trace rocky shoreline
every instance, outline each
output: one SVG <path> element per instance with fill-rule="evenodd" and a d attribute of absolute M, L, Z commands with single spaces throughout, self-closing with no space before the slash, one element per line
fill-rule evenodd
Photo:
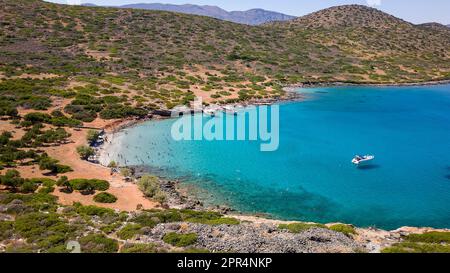
<path fill-rule="evenodd" d="M 446 80 L 441 80 L 421 82 L 401 83 L 368 83 L 346 82 L 313 82 L 303 83 L 286 86 L 284 89 L 285 91 L 292 92 L 296 89 L 301 88 L 307 88 L 330 87 L 343 87 L 348 86 L 379 87 L 396 87 L 419 86 L 426 86 L 435 85 L 450 84 L 450 79 L 444 79 Z"/>
<path fill-rule="evenodd" d="M 158 224 L 155 228 L 138 238 L 139 242 L 145 242 L 162 243 L 162 237 L 169 232 L 195 233 L 199 236 L 195 247 L 207 249 L 213 252 L 264 253 L 352 253 L 357 252 L 378 253 L 385 248 L 401 242 L 405 236 L 412 234 L 420 234 L 428 232 L 450 232 L 450 229 L 438 229 L 427 227 L 403 227 L 389 231 L 371 227 L 360 228 L 349 225 L 355 229 L 355 234 L 349 236 L 326 228 L 340 223 L 326 223 L 323 228 L 319 227 L 311 228 L 300 233 L 295 233 L 279 229 L 279 224 L 287 224 L 300 223 L 296 221 L 279 220 L 253 214 L 243 214 L 228 207 L 220 206 L 207 207 L 193 195 L 189 195 L 181 186 L 182 181 L 159 178 L 160 188 L 167 196 L 167 201 L 164 205 L 165 208 L 176 209 L 187 209 L 199 211 L 213 211 L 221 213 L 226 217 L 234 218 L 240 221 L 240 225 L 225 225 L 213 226 L 204 224 L 190 223 L 185 222 L 179 223 Z M 134 175 L 136 179 L 149 172 L 149 169 L 141 166 L 133 166 Z M 301 223 L 314 225 L 318 223 L 306 222 Z"/>

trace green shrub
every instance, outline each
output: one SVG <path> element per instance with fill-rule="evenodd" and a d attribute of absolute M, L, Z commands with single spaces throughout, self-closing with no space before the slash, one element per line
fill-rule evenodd
<path fill-rule="evenodd" d="M 64 117 L 53 117 L 50 121 L 51 124 L 58 127 L 64 127 L 62 126 L 73 127 L 78 127 L 82 125 L 82 121 L 81 123 L 79 120 L 63 116 Z"/>
<path fill-rule="evenodd" d="M 73 171 L 73 169 L 69 166 L 58 164 L 59 161 L 55 159 L 51 158 L 47 156 L 43 156 L 39 161 L 39 166 L 40 170 L 48 170 L 52 173 L 56 174 L 61 173 L 65 173 Z"/>
<path fill-rule="evenodd" d="M 38 185 L 28 180 L 27 180 L 20 186 L 19 191 L 22 193 L 31 193 L 35 192 L 38 187 Z"/>
<path fill-rule="evenodd" d="M 95 154 L 95 150 L 91 147 L 85 146 L 79 146 L 76 148 L 78 155 L 79 153 L 80 158 L 84 160 L 88 160 L 89 158 Z"/>
<path fill-rule="evenodd" d="M 407 236 L 406 236 L 405 240 L 411 242 L 435 243 L 439 244 L 444 243 L 449 243 L 450 245 L 450 232 L 426 232 L 428 233 L 418 234 L 411 234 Z"/>
<path fill-rule="evenodd" d="M 87 135 L 87 141 L 91 144 L 95 143 L 100 135 L 100 134 L 101 133 L 96 130 L 88 130 Z"/>
<path fill-rule="evenodd" d="M 36 244 L 40 249 L 48 250 L 56 248 L 64 245 L 66 241 L 75 230 L 67 224 L 65 220 L 61 219 L 57 213 L 46 213 L 36 212 L 18 216 L 14 224 L 14 229 L 18 234 L 27 239 L 27 242 Z"/>
<path fill-rule="evenodd" d="M 403 243 L 394 244 L 393 246 L 386 248 L 381 251 L 383 253 L 450 253 L 450 245 L 446 244 L 423 243 L 409 242 L 401 242 Z"/>
<path fill-rule="evenodd" d="M 73 179 L 69 181 L 69 182 L 72 189 L 80 191 L 87 190 L 91 189 L 99 191 L 105 191 L 109 189 L 110 185 L 108 181 L 96 179 Z"/>
<path fill-rule="evenodd" d="M 50 122 L 51 118 L 51 117 L 49 114 L 37 112 L 31 112 L 33 113 L 29 113 L 24 116 L 24 120 L 29 122 L 36 123 L 46 123 Z"/>
<path fill-rule="evenodd" d="M 119 238 L 124 240 L 131 239 L 136 235 L 140 233 L 142 226 L 137 224 L 128 224 L 120 230 L 117 234 Z"/>
<path fill-rule="evenodd" d="M 236 225 L 240 224 L 240 221 L 234 218 L 224 217 L 216 219 L 201 219 L 191 218 L 186 220 L 186 221 L 195 223 L 199 223 L 209 225 Z"/>
<path fill-rule="evenodd" d="M 196 233 L 180 234 L 173 232 L 169 232 L 171 233 L 167 233 L 163 238 L 163 241 L 166 243 L 173 245 L 173 246 L 182 247 L 188 246 L 193 244 L 196 243 L 198 237 Z"/>
<path fill-rule="evenodd" d="M 31 209 L 37 211 L 56 211 L 57 197 L 49 194 L 41 193 L 24 194 L 14 193 L 0 193 L 0 204 L 8 204 L 14 200 L 19 200 L 23 202 L 27 206 L 28 210 Z M 11 212 L 7 211 L 9 213 Z"/>
<path fill-rule="evenodd" d="M 43 186 L 47 187 L 54 186 L 56 183 L 56 181 L 52 179 L 48 178 L 31 178 L 30 181 L 37 184 L 41 184 Z"/>
<path fill-rule="evenodd" d="M 91 184 L 94 188 L 96 190 L 101 191 L 105 191 L 109 189 L 110 185 L 108 181 L 97 179 L 91 179 L 89 180 Z"/>
<path fill-rule="evenodd" d="M 112 239 L 105 237 L 107 236 L 96 234 L 90 234 L 86 236 L 81 238 L 80 238 L 79 242 L 81 246 L 81 251 L 84 253 L 115 253 L 118 251 L 119 247 L 117 240 Z"/>
<path fill-rule="evenodd" d="M 123 253 L 162 253 L 166 252 L 162 249 L 160 249 L 154 244 L 126 244 L 121 248 L 120 252 Z"/>
<path fill-rule="evenodd" d="M 46 186 L 41 188 L 37 191 L 40 193 L 46 193 L 48 194 L 54 192 L 55 188 L 55 187 L 52 186 L 48 187 Z"/>
<path fill-rule="evenodd" d="M 94 201 L 100 203 L 115 203 L 117 201 L 117 197 L 109 193 L 103 192 L 94 196 Z"/>
<path fill-rule="evenodd" d="M 0 184 L 1 184 L 9 188 L 13 191 L 14 191 L 22 185 L 25 181 L 25 179 L 21 178 L 21 177 L 20 173 L 16 170 L 9 170 L 2 176 L 0 176 Z"/>
<path fill-rule="evenodd" d="M 166 200 L 166 196 L 164 192 L 161 191 L 159 184 L 158 178 L 154 176 L 146 175 L 139 179 L 138 184 L 139 189 L 143 192 L 146 197 L 152 198 L 157 201 L 161 203 L 162 203 Z"/>
<path fill-rule="evenodd" d="M 0 221 L 0 241 L 5 240 L 9 238 L 13 235 L 14 229 L 13 229 L 14 227 L 13 222 L 7 221 Z"/>
<path fill-rule="evenodd" d="M 107 208 L 103 208 L 95 206 L 90 206 L 92 205 L 87 206 L 83 206 L 79 204 L 75 204 L 76 209 L 77 213 L 92 216 L 100 216 L 115 215 L 115 214 L 114 210 Z"/>
<path fill-rule="evenodd" d="M 154 217 L 154 216 L 142 213 L 142 214 L 139 215 L 133 218 L 131 221 L 139 224 L 143 226 L 150 227 L 154 227 L 159 222 L 158 218 Z"/>
<path fill-rule="evenodd" d="M 18 244 L 8 245 L 5 250 L 6 253 L 33 253 L 37 251 L 39 249 L 34 245 L 28 244 L 22 243 L 24 244 Z"/>
<path fill-rule="evenodd" d="M 182 216 L 183 214 L 183 219 L 188 222 L 205 224 L 210 225 L 223 225 L 221 224 L 230 225 L 236 225 L 240 223 L 237 219 L 233 218 L 223 217 L 220 213 L 216 212 L 208 211 L 201 211 L 185 210 L 181 210 Z"/>
<path fill-rule="evenodd" d="M 405 236 L 404 241 L 400 243 L 394 244 L 393 246 L 386 248 L 381 251 L 384 253 L 450 253 L 450 232 L 429 232 L 421 234 L 412 234 Z"/>
<path fill-rule="evenodd" d="M 317 224 L 301 223 L 293 223 L 289 224 L 281 224 L 277 227 L 280 229 L 285 229 L 293 233 L 300 233 L 309 229 L 314 228 L 326 228 L 326 226 L 321 224 Z"/>
<path fill-rule="evenodd" d="M 182 221 L 182 216 L 179 211 L 173 210 L 165 210 L 163 211 L 158 211 L 151 213 L 151 216 L 154 217 L 158 218 L 159 222 L 162 223 L 178 222 Z"/>
<path fill-rule="evenodd" d="M 354 227 L 350 225 L 342 224 L 336 224 L 331 226 L 330 225 L 329 229 L 338 232 L 340 232 L 348 236 L 353 235 L 351 234 L 356 234 L 356 231 Z"/>
<path fill-rule="evenodd" d="M 104 226 L 100 228 L 101 231 L 107 234 L 110 234 L 116 231 L 122 224 L 121 220 L 116 222 L 112 223 Z"/>
<path fill-rule="evenodd" d="M 148 112 L 143 109 L 130 107 L 131 106 L 117 105 L 109 105 L 109 106 L 100 112 L 100 117 L 103 119 L 115 119 L 124 118 L 132 116 L 144 117 L 147 113 Z"/>

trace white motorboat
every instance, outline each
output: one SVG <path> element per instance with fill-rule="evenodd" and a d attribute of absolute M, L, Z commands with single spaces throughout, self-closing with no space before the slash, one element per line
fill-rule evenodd
<path fill-rule="evenodd" d="M 214 117 L 216 113 L 217 112 L 213 109 L 205 109 L 204 108 L 203 113 L 212 117 Z"/>
<path fill-rule="evenodd" d="M 209 106 L 204 108 L 203 113 L 212 117 L 215 117 L 219 111 L 220 112 L 224 110 L 221 107 L 217 106 Z"/>
<path fill-rule="evenodd" d="M 369 162 L 373 160 L 374 160 L 375 156 L 373 155 L 367 155 L 363 156 L 357 155 L 353 158 L 352 163 L 356 165 L 361 165 Z"/>

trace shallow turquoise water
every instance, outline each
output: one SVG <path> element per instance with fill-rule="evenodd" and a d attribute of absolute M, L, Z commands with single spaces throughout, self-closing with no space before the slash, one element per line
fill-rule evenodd
<path fill-rule="evenodd" d="M 161 175 L 181 178 L 186 182 L 201 188 L 200 196 L 209 202 L 228 205 L 240 211 L 266 213 L 278 218 L 322 222 L 344 222 L 362 226 L 374 226 L 391 229 L 406 225 L 417 226 L 450 227 L 450 85 L 421 87 L 343 87 L 300 90 L 308 96 L 308 101 L 280 105 L 280 146 L 276 152 L 260 152 L 260 142 L 190 141 L 175 142 L 170 136 L 170 128 L 174 120 L 150 122 L 128 129 L 116 135 L 110 154 L 111 158 L 128 165 L 148 165 Z M 361 170 L 349 163 L 355 154 L 375 154 L 377 159 L 372 164 Z"/>

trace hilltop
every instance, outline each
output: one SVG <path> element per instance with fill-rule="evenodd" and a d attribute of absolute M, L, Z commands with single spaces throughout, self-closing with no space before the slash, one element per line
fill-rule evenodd
<path fill-rule="evenodd" d="M 347 28 L 351 27 L 358 28 L 385 28 L 411 26 L 411 24 L 403 20 L 373 8 L 360 5 L 345 5 L 341 6 L 333 7 L 318 11 L 296 19 L 292 20 L 291 24 L 298 25 L 309 28 Z"/>
<path fill-rule="evenodd" d="M 242 24 L 255 25 L 276 21 L 287 21 L 295 18 L 296 17 L 277 12 L 260 9 L 253 9 L 245 11 L 231 11 L 229 12 L 216 6 L 204 5 L 203 6 L 190 4 L 178 5 L 154 3 L 144 3 L 140 4 L 131 4 L 119 6 L 117 8 L 128 8 L 152 10 L 156 10 L 169 11 L 189 14 L 200 15 Z"/>
<path fill-rule="evenodd" d="M 444 25 L 439 23 L 433 22 L 429 23 L 426 23 L 417 25 L 418 27 L 427 28 L 436 31 L 442 31 L 447 33 L 450 34 L 450 30 L 449 26 Z"/>
<path fill-rule="evenodd" d="M 149 76 L 156 76 L 158 71 L 182 70 L 187 67 L 199 65 L 206 69 L 214 67 L 218 70 L 227 69 L 241 74 L 245 72 L 293 83 L 308 81 L 341 81 L 385 83 L 394 82 L 415 82 L 449 78 L 449 50 L 450 38 L 440 32 L 415 26 L 378 10 L 362 6 L 346 6 L 330 8 L 292 21 L 274 23 L 256 27 L 236 24 L 203 17 L 158 11 L 133 10 L 127 9 L 79 7 L 57 5 L 35 0 L 3 0 L 1 11 L 3 22 L 0 51 L 4 71 L 17 70 L 18 66 L 26 71 L 28 66 L 57 74 L 83 74 L 87 75 L 113 73 Z"/>

